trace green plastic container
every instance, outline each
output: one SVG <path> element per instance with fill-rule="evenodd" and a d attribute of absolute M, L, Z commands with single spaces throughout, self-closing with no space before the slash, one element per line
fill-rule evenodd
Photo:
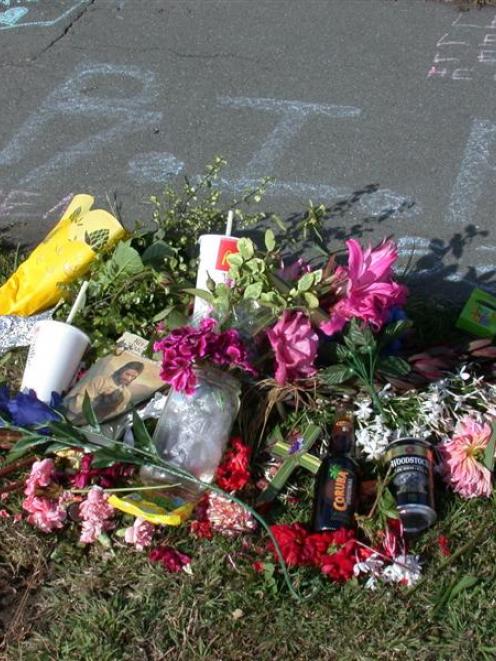
<path fill-rule="evenodd" d="M 488 337 L 493 338 L 496 334 L 496 298 L 480 289 L 476 288 L 472 292 L 463 309 L 456 323 L 456 327 L 474 335 L 481 337 Z"/>

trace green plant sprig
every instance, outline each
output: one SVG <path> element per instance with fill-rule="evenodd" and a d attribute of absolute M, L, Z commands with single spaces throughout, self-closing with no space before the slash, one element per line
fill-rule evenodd
<path fill-rule="evenodd" d="M 409 374 L 411 368 L 408 362 L 397 356 L 390 355 L 384 356 L 383 351 L 388 344 L 400 337 L 405 330 L 411 326 L 410 322 L 405 320 L 394 322 L 385 327 L 379 335 L 374 335 L 371 328 L 354 317 L 350 322 L 343 336 L 343 344 L 336 343 L 333 348 L 333 354 L 336 364 L 320 371 L 320 378 L 328 385 L 335 385 L 343 383 L 352 378 L 357 378 L 369 393 L 376 411 L 383 415 L 384 409 L 375 386 L 376 375 L 379 371 L 388 376 L 397 376 Z"/>

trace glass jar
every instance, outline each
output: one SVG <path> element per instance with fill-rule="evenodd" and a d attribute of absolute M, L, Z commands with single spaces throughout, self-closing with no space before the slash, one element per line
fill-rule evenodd
<path fill-rule="evenodd" d="M 157 451 L 164 460 L 189 472 L 202 481 L 211 482 L 220 463 L 228 442 L 233 424 L 238 414 L 240 403 L 240 384 L 235 378 L 220 369 L 209 367 L 200 369 L 196 372 L 198 383 L 192 396 L 171 389 L 158 422 L 153 438 Z M 166 492 L 172 496 L 178 496 L 190 500 L 199 496 L 202 489 L 192 482 L 174 476 L 165 470 L 146 466 L 141 469 L 141 478 L 147 482 L 180 485 Z"/>

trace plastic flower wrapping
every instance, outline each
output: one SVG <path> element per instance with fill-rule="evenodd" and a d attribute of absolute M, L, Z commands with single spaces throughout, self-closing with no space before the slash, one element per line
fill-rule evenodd
<path fill-rule="evenodd" d="M 398 252 L 391 238 L 371 247 L 352 239 L 306 258 L 285 256 L 273 229 L 266 230 L 263 247 L 246 237 L 230 238 L 228 253 L 219 238 L 219 253 L 210 256 L 206 290 L 194 288 L 196 236 L 184 240 L 169 227 L 170 235 L 142 231 L 125 238 L 80 277 L 88 279 L 90 299 L 72 321 L 89 335 L 90 347 L 81 369 L 71 376 L 72 388 L 96 358 L 111 366 L 118 355 L 118 337 L 126 323 L 139 334 L 148 360 L 155 361 L 165 396 L 154 397 L 151 418 L 145 400 L 134 406 L 133 392 L 139 392 L 146 374 L 144 355 L 98 376 L 99 394 L 85 395 L 81 412 L 70 421 L 56 386 L 50 403 L 39 401 L 34 390 L 20 392 L 15 381 L 0 386 L 0 447 L 5 459 L 1 487 L 5 516 L 20 525 L 19 518 L 42 533 L 63 535 L 75 527 L 80 545 L 101 544 L 144 554 L 166 572 L 195 572 L 194 545 L 243 540 L 240 561 L 253 569 L 254 580 L 275 562 L 277 578 L 299 599 L 287 567 L 339 584 L 353 579 L 374 590 L 379 583 L 410 587 L 420 582 L 424 565 L 436 559 L 416 552 L 418 538 L 436 533 L 439 499 L 487 499 L 492 495 L 495 446 L 496 348 L 490 339 L 474 339 L 459 333 L 455 342 L 431 347 L 410 318 L 407 286 L 394 275 Z M 92 316 L 99 303 L 96 294 L 119 287 L 123 314 L 110 321 Z M 156 289 L 143 307 L 144 290 L 135 300 L 125 298 L 139 278 Z M 170 542 L 170 525 L 184 532 L 184 542 Z M 106 406 L 105 425 L 98 421 L 96 400 Z M 203 316 L 191 316 L 194 300 L 201 297 Z M 443 554 L 449 555 L 449 538 L 438 533 Z M 120 413 L 107 423 L 112 406 Z"/>

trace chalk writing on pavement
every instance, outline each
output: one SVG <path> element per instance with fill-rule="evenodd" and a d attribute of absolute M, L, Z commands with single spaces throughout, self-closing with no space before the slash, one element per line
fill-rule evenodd
<path fill-rule="evenodd" d="M 470 81 L 476 78 L 488 78 L 496 81 L 496 15 L 489 18 L 487 13 L 480 13 L 472 12 L 467 16 L 461 13 L 452 24 L 449 31 L 442 35 L 436 45 L 436 51 L 430 68 L 427 73 L 427 78 L 458 81 Z"/>
<path fill-rule="evenodd" d="M 78 66 L 72 75 L 52 90 L 35 111 L 28 116 L 0 151 L 0 172 L 4 183 L 15 168 L 16 185 L 0 191 L 0 218 L 4 220 L 39 218 L 42 192 L 50 180 L 73 171 L 88 173 L 90 187 L 98 184 L 97 172 L 103 155 L 125 147 L 127 136 L 161 135 L 165 114 L 160 109 L 160 84 L 154 71 L 133 65 L 93 64 L 84 63 Z M 271 120 L 265 132 L 257 136 L 258 146 L 246 159 L 245 164 L 229 170 L 218 185 L 232 192 L 239 192 L 258 184 L 262 176 L 275 176 L 282 160 L 294 157 L 295 143 L 309 123 L 315 120 L 328 123 L 328 135 L 340 130 L 344 122 L 363 122 L 366 115 L 360 107 L 261 97 L 221 96 L 210 100 L 222 113 L 265 113 Z M 459 167 L 452 163 L 455 174 L 445 217 L 446 226 L 462 228 L 474 224 L 478 205 L 491 188 L 488 184 L 494 179 L 496 150 L 496 125 L 486 118 L 475 118 L 467 129 L 466 143 Z M 422 211 L 421 201 L 404 192 L 377 187 L 360 197 L 352 186 L 341 184 L 342 172 L 333 168 L 332 157 L 326 169 L 330 174 L 328 181 L 307 181 L 304 172 L 295 180 L 276 180 L 270 192 L 275 197 L 298 197 L 328 204 L 355 197 L 355 209 L 371 218 L 396 217 L 413 222 Z M 192 170 L 158 139 L 153 151 L 130 154 L 123 162 L 122 171 L 133 183 L 143 185 L 164 183 L 168 177 Z M 443 271 L 443 256 L 451 254 L 427 239 L 413 235 L 404 225 L 399 247 L 402 257 L 413 256 L 421 261 L 422 268 L 416 271 L 416 278 L 441 273 L 444 279 L 467 279 L 455 271 Z M 47 158 L 39 146 L 45 144 L 47 127 L 61 120 L 65 123 L 57 144 Z M 480 274 L 495 273 L 494 251 L 487 250 L 481 254 Z M 64 205 L 61 199 L 47 214 L 54 214 Z M 87 133 L 82 132 L 81 126 L 88 126 Z"/>
<path fill-rule="evenodd" d="M 50 0 L 0 0 L 0 30 L 7 30 L 32 27 L 51 27 L 68 17 L 78 8 L 88 4 L 89 0 L 66 0 L 55 4 Z"/>

